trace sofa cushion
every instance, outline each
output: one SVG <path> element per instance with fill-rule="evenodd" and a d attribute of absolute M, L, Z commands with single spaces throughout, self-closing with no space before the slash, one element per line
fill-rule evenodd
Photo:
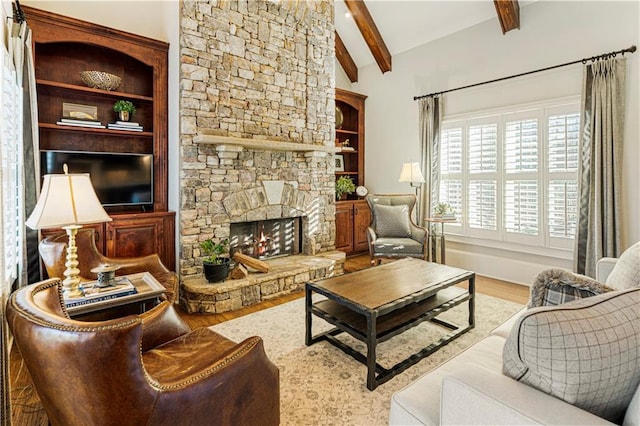
<path fill-rule="evenodd" d="M 576 406 L 613 422 L 621 420 L 640 382 L 640 300 L 640 288 L 628 290 L 611 292 L 557 306 L 533 308 L 526 312 L 515 324 L 505 344 L 503 355 L 503 372 L 513 378 Z"/>
<path fill-rule="evenodd" d="M 375 225 L 376 235 L 379 237 L 385 237 L 406 238 L 411 237 L 410 221 L 409 216 L 409 208 L 405 205 L 392 206 L 376 205 L 374 207 Z"/>
<path fill-rule="evenodd" d="M 640 287 L 640 242 L 638 242 L 626 250 L 618 259 L 613 269 L 605 281 L 606 285 L 617 290 Z"/>
<path fill-rule="evenodd" d="M 443 379 L 466 365 L 473 365 L 501 375 L 501 354 L 505 340 L 497 336 L 489 336 L 468 348 L 456 356 L 425 374 L 393 395 L 390 408 L 389 425 L 440 425 L 440 392 Z"/>

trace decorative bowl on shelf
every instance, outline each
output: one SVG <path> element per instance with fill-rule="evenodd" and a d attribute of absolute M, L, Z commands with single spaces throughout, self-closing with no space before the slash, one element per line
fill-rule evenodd
<path fill-rule="evenodd" d="M 92 88 L 96 88 L 109 91 L 117 89 L 120 85 L 122 81 L 121 77 L 110 73 L 99 71 L 81 71 L 80 76 L 81 80 L 88 86 Z"/>
<path fill-rule="evenodd" d="M 335 127 L 336 129 L 340 129 L 342 127 L 344 118 L 342 111 L 340 107 L 336 106 L 335 109 Z"/>

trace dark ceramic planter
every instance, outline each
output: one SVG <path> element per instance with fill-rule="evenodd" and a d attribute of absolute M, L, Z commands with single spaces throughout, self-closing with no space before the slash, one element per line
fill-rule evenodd
<path fill-rule="evenodd" d="M 204 274 L 208 282 L 212 283 L 221 282 L 225 280 L 229 274 L 230 258 L 219 258 L 223 263 L 216 264 L 205 261 L 203 263 Z"/>

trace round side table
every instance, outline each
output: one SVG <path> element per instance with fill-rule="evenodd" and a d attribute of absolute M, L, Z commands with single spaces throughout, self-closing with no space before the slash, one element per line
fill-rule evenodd
<path fill-rule="evenodd" d="M 435 224 L 434 228 L 437 232 L 437 225 L 440 224 L 440 233 L 431 233 L 431 226 L 428 227 L 430 233 L 430 237 L 429 260 L 433 262 L 437 262 L 437 244 L 439 239 L 440 245 L 440 263 L 445 265 L 445 245 L 444 224 L 457 222 L 457 217 L 428 217 L 424 219 L 426 225 Z"/>

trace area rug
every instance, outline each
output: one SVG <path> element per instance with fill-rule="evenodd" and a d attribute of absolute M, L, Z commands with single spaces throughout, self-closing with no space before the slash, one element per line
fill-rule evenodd
<path fill-rule="evenodd" d="M 237 342 L 249 336 L 257 335 L 263 338 L 267 355 L 280 369 L 281 425 L 387 425 L 391 395 L 396 391 L 414 381 L 422 375 L 489 334 L 489 332 L 521 309 L 522 305 L 483 295 L 476 294 L 476 327 L 470 331 L 372 391 L 366 389 L 366 367 L 327 342 L 319 342 L 309 347 L 305 346 L 304 298 L 216 325 L 210 328 Z M 379 345 L 377 349 L 379 363 L 385 367 L 389 367 L 444 335 L 449 331 L 432 323 L 426 322 Z M 468 310 L 466 302 L 438 317 L 457 324 L 466 324 Z M 313 317 L 313 334 L 330 329 L 331 325 L 318 318 Z M 342 339 L 364 353 L 365 345 L 347 335 Z"/>

